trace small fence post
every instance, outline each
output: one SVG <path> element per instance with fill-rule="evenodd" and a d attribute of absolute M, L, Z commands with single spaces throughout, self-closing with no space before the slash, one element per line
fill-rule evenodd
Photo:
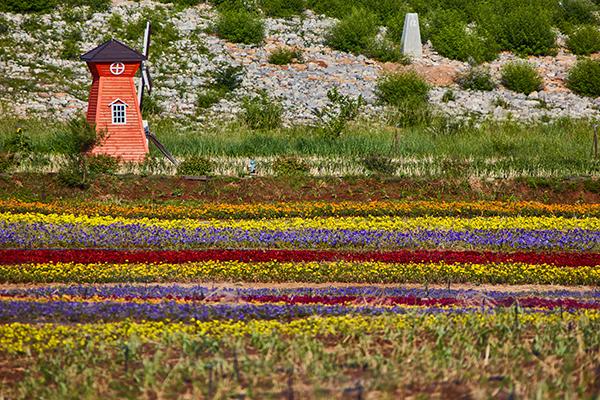
<path fill-rule="evenodd" d="M 593 145 L 593 149 L 594 159 L 598 159 L 598 124 L 596 124 L 592 127 L 594 128 Z"/>

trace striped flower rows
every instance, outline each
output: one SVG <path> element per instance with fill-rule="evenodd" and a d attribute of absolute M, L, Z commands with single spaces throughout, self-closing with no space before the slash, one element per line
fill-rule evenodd
<path fill-rule="evenodd" d="M 135 322 L 128 319 L 122 321 L 106 323 L 88 323 L 67 325 L 54 323 L 33 324 L 27 323 L 18 323 L 0 324 L 0 351 L 11 353 L 30 351 L 37 352 L 49 350 L 59 347 L 66 348 L 89 348 L 99 344 L 104 345 L 116 345 L 133 336 L 144 342 L 167 340 L 172 343 L 190 336 L 196 337 L 203 336 L 214 337 L 251 335 L 255 337 L 277 334 L 290 335 L 328 336 L 350 335 L 358 336 L 393 330 L 399 332 L 416 326 L 422 331 L 432 330 L 439 326 L 442 320 L 450 320 L 454 326 L 467 327 L 476 331 L 509 324 L 514 325 L 516 320 L 522 328 L 533 328 L 559 324 L 592 324 L 597 325 L 600 320 L 600 312 L 596 310 L 584 310 L 574 313 L 565 313 L 561 311 L 541 313 L 516 313 L 510 312 L 486 312 L 429 314 L 415 313 L 373 316 L 349 315 L 324 317 L 318 316 L 295 319 L 290 321 L 268 320 L 251 320 L 247 321 L 229 320 L 193 321 L 189 323 L 180 322 L 150 321 Z"/>
<path fill-rule="evenodd" d="M 433 326 L 441 317 L 471 324 L 508 319 L 533 326 L 552 321 L 597 321 L 600 316 L 600 292 L 587 288 L 527 290 L 517 289 L 456 288 L 457 284 L 505 284 L 600 285 L 600 205 L 545 205 L 538 203 L 435 203 L 431 202 L 313 203 L 234 205 L 208 205 L 202 207 L 168 206 L 162 209 L 152 206 L 82 205 L 27 203 L 0 201 L 0 292 L 0 352 L 41 351 L 59 346 L 81 347 L 93 343 L 115 343 L 134 334 L 143 341 L 156 340 L 169 333 L 212 336 L 277 333 L 299 335 L 369 334 L 378 330 L 401 329 L 416 323 Z M 230 282 L 293 283 L 298 287 L 284 288 L 228 287 Z M 374 286 L 314 287 L 316 283 L 370 283 Z M 197 286 L 197 282 L 225 282 L 219 286 Z M 419 285 L 409 288 L 400 284 Z"/>
<path fill-rule="evenodd" d="M 549 204 L 527 201 L 504 202 L 498 201 L 454 202 L 432 201 L 413 201 L 327 202 L 322 201 L 236 204 L 210 203 L 195 204 L 190 206 L 165 204 L 155 205 L 126 205 L 86 202 L 69 203 L 65 202 L 42 203 L 38 202 L 25 202 L 12 200 L 0 200 L 0 212 L 27 213 L 93 215 L 104 215 L 139 218 L 144 217 L 167 219 L 186 218 L 202 219 L 221 218 L 268 218 L 291 217 L 354 216 L 386 215 L 391 216 L 419 216 L 423 215 L 452 216 L 533 215 L 600 216 L 600 204 Z"/>
<path fill-rule="evenodd" d="M 225 281 L 267 282 L 312 282 L 425 283 L 468 283 L 596 285 L 600 284 L 600 266 L 590 266 L 568 267 L 544 264 L 500 263 L 479 264 L 461 263 L 448 264 L 444 263 L 410 263 L 400 264 L 380 262 L 350 262 L 346 261 L 326 262 L 269 262 L 249 263 L 234 261 L 208 261 L 177 264 L 158 263 L 138 264 L 132 263 L 104 264 L 46 263 L 14 265 L 0 265 L 0 281 L 16 283 L 63 282 L 67 283 L 156 282 Z"/>

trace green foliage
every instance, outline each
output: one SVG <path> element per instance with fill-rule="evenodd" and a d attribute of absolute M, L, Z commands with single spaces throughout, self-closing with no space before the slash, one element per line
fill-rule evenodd
<path fill-rule="evenodd" d="M 426 81 L 414 71 L 391 73 L 382 77 L 377 81 L 376 94 L 383 103 L 398 107 L 408 103 L 426 103 L 430 87 Z"/>
<path fill-rule="evenodd" d="M 567 46 L 574 54 L 581 55 L 588 55 L 600 51 L 600 31 L 597 26 L 591 25 L 584 25 L 572 33 L 567 40 Z"/>
<path fill-rule="evenodd" d="M 82 38 L 81 31 L 77 30 L 72 30 L 65 35 L 65 39 L 63 45 L 60 55 L 62 59 L 69 60 L 78 60 L 82 52 L 79 44 Z"/>
<path fill-rule="evenodd" d="M 495 31 L 497 40 L 503 49 L 513 52 L 520 55 L 549 55 L 555 53 L 556 39 L 556 35 L 552 29 L 550 18 L 545 10 L 534 6 L 522 6 L 516 8 L 504 15 L 495 19 L 495 22 L 498 26 Z"/>
<path fill-rule="evenodd" d="M 14 163 L 13 161 L 14 155 L 8 153 L 0 152 L 0 173 L 5 173 L 7 172 L 13 167 Z"/>
<path fill-rule="evenodd" d="M 567 79 L 567 87 L 576 93 L 585 96 L 589 96 L 596 97 L 600 96 L 600 60 L 580 59 L 576 64 L 569 72 Z"/>
<path fill-rule="evenodd" d="M 146 118 L 150 116 L 158 115 L 163 111 L 163 107 L 158 103 L 157 95 L 153 94 L 151 95 L 145 94 L 143 99 L 142 110 L 143 117 Z"/>
<path fill-rule="evenodd" d="M 451 89 L 447 89 L 444 93 L 441 100 L 443 101 L 441 102 L 447 103 L 451 101 L 455 101 L 456 100 L 456 96 L 453 90 Z"/>
<path fill-rule="evenodd" d="M 374 174 L 389 175 L 393 175 L 396 171 L 397 167 L 393 161 L 388 157 L 383 156 L 379 155 L 371 155 L 360 160 L 366 170 Z"/>
<path fill-rule="evenodd" d="M 349 122 L 355 120 L 361 108 L 364 104 L 363 97 L 353 98 L 350 96 L 340 94 L 337 88 L 333 88 L 327 92 L 328 102 L 322 110 L 314 110 L 313 113 L 319 120 L 319 129 L 327 138 L 337 138 L 342 134 Z"/>
<path fill-rule="evenodd" d="M 537 70 L 533 65 L 526 62 L 512 62 L 505 65 L 502 69 L 501 83 L 507 88 L 518 93 L 528 94 L 541 89 L 543 81 Z"/>
<path fill-rule="evenodd" d="M 180 163 L 177 169 L 177 174 L 187 176 L 205 176 L 209 175 L 213 172 L 214 168 L 213 162 L 206 158 L 195 156 L 187 157 L 184 161 Z"/>
<path fill-rule="evenodd" d="M 110 0 L 64 0 L 60 1 L 56 0 L 2 0 L 0 3 L 0 12 L 25 13 L 46 13 L 54 11 L 57 6 L 69 7 L 80 6 L 88 6 L 93 11 L 105 11 L 111 4 Z"/>
<path fill-rule="evenodd" d="M 212 75 L 214 82 L 213 88 L 220 89 L 228 92 L 232 91 L 236 89 L 240 86 L 243 79 L 243 66 L 235 66 L 225 65 L 227 66 L 222 66 L 215 70 Z"/>
<path fill-rule="evenodd" d="M 244 122 L 252 129 L 274 129 L 280 127 L 282 123 L 282 118 L 283 108 L 280 103 L 269 98 L 266 92 L 262 91 L 258 96 L 252 97 L 246 97 L 242 99 L 243 117 Z"/>
<path fill-rule="evenodd" d="M 561 3 L 565 18 L 569 22 L 575 24 L 589 24 L 597 22 L 597 18 L 595 13 L 598 9 L 597 5 L 591 0 L 562 0 Z"/>
<path fill-rule="evenodd" d="M 436 32 L 431 34 L 431 41 L 433 46 L 438 53 L 443 56 L 452 59 L 480 63 L 494 60 L 499 50 L 499 46 L 491 36 L 484 32 L 476 29 L 471 31 L 465 23 L 455 23 L 444 26 Z"/>
<path fill-rule="evenodd" d="M 402 53 L 400 46 L 386 38 L 381 39 L 374 39 L 370 40 L 362 52 L 365 56 L 383 62 L 396 62 L 405 65 L 410 64 L 410 58 Z"/>
<path fill-rule="evenodd" d="M 198 94 L 196 100 L 196 107 L 200 109 L 206 109 L 219 102 L 224 96 L 225 92 L 221 90 L 210 88 Z"/>
<path fill-rule="evenodd" d="M 495 89 L 496 85 L 493 81 L 490 73 L 488 69 L 482 68 L 478 68 L 474 67 L 474 68 L 469 69 L 466 73 L 459 76 L 456 81 L 462 89 L 468 90 L 491 91 Z"/>
<path fill-rule="evenodd" d="M 306 0 L 259 0 L 259 5 L 263 12 L 268 16 L 273 17 L 284 18 L 288 18 L 302 13 L 306 6 Z"/>
<path fill-rule="evenodd" d="M 95 126 L 89 124 L 83 115 L 70 120 L 67 125 L 67 130 L 60 135 L 60 141 L 63 152 L 67 155 L 67 163 L 60 169 L 58 177 L 61 182 L 69 187 L 75 187 L 83 189 L 89 187 L 89 166 L 87 154 L 105 138 L 106 134 L 102 132 L 96 132 Z"/>
<path fill-rule="evenodd" d="M 100 154 L 96 155 L 87 156 L 87 160 L 89 172 L 92 175 L 102 174 L 113 175 L 117 173 L 119 168 L 119 161 L 117 158 L 107 155 Z"/>
<path fill-rule="evenodd" d="M 371 12 L 363 8 L 353 8 L 350 14 L 342 19 L 332 27 L 327 36 L 326 40 L 328 45 L 335 49 L 356 54 L 363 52 L 369 45 L 377 33 L 378 29 L 376 16 Z"/>
<path fill-rule="evenodd" d="M 288 156 L 284 157 L 278 157 L 273 163 L 273 171 L 276 176 L 293 176 L 306 175 L 310 172 L 310 168 L 308 164 L 303 159 L 293 156 Z"/>
<path fill-rule="evenodd" d="M 239 8 L 222 8 L 215 26 L 216 31 L 219 36 L 224 39 L 234 43 L 255 44 L 260 44 L 263 40 L 265 32 L 264 22 L 258 14 Z"/>
<path fill-rule="evenodd" d="M 53 10 L 58 4 L 56 0 L 3 0 L 0 4 L 0 12 L 25 13 L 48 12 Z"/>
<path fill-rule="evenodd" d="M 284 47 L 279 47 L 270 53 L 268 60 L 269 63 L 277 65 L 282 65 L 289 64 L 293 62 L 302 62 L 302 54 L 301 50 Z"/>

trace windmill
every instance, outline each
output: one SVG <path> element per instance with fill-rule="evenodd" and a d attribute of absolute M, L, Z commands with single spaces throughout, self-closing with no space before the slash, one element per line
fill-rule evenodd
<path fill-rule="evenodd" d="M 141 62 L 140 69 L 140 74 L 138 86 L 138 104 L 141 111 L 143 108 L 143 101 L 146 88 L 149 96 L 152 91 L 152 79 L 145 61 L 147 61 L 149 56 L 150 39 L 151 31 L 151 25 L 150 21 L 147 21 L 144 35 L 143 46 L 143 51 L 142 53 L 145 58 L 145 60 Z M 178 162 L 151 131 L 147 120 L 143 120 L 143 126 L 145 134 L 148 140 L 152 142 L 173 164 L 178 165 Z"/>

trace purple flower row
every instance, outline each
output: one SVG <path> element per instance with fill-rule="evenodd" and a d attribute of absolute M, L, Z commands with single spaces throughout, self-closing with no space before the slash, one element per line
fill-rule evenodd
<path fill-rule="evenodd" d="M 442 247 L 452 247 L 520 249 L 549 249 L 596 250 L 600 248 L 600 231 L 579 229 L 565 230 L 543 230 L 509 229 L 460 231 L 444 230 L 421 230 L 401 231 L 367 230 L 300 229 L 279 231 L 267 230 L 250 230 L 223 228 L 172 229 L 134 224 L 130 225 L 116 224 L 100 226 L 86 226 L 70 224 L 14 224 L 0 223 L 0 247 L 33 248 L 59 247 L 64 248 L 171 248 L 182 249 L 212 247 L 282 247 L 309 248 L 320 247 L 327 248 L 344 247 L 367 248 Z"/>
<path fill-rule="evenodd" d="M 185 286 L 175 284 L 169 285 L 124 285 L 97 285 L 43 286 L 39 287 L 0 289 L 0 296 L 44 298 L 56 296 L 73 296 L 83 298 L 99 297 L 104 298 L 147 299 L 178 299 L 201 300 L 219 296 L 228 298 L 276 296 L 299 297 L 297 296 L 358 297 L 380 298 L 387 297 L 408 297 L 438 299 L 443 298 L 475 299 L 483 297 L 491 299 L 516 298 L 530 297 L 588 299 L 600 300 L 600 290 L 587 290 L 511 291 L 494 291 L 467 289 L 412 288 L 394 287 L 360 286 L 331 287 L 269 288 L 213 288 L 199 285 Z"/>
<path fill-rule="evenodd" d="M 448 308 L 436 307 L 423 307 L 409 309 L 401 306 L 385 307 L 369 305 L 355 307 L 343 305 L 300 304 L 214 304 L 210 305 L 202 304 L 169 302 L 155 303 L 89 302 L 58 301 L 52 302 L 18 301 L 1 301 L 0 306 L 0 322 L 95 322 L 116 321 L 125 319 L 187 321 L 194 319 L 203 321 L 219 319 L 245 320 L 260 319 L 270 319 L 287 320 L 315 315 L 322 316 L 334 316 L 354 314 L 368 315 L 401 314 L 412 312 L 425 313 L 463 313 L 475 310 L 494 310 L 488 307 L 469 308 L 461 307 Z M 526 313 L 537 309 L 526 309 Z"/>

